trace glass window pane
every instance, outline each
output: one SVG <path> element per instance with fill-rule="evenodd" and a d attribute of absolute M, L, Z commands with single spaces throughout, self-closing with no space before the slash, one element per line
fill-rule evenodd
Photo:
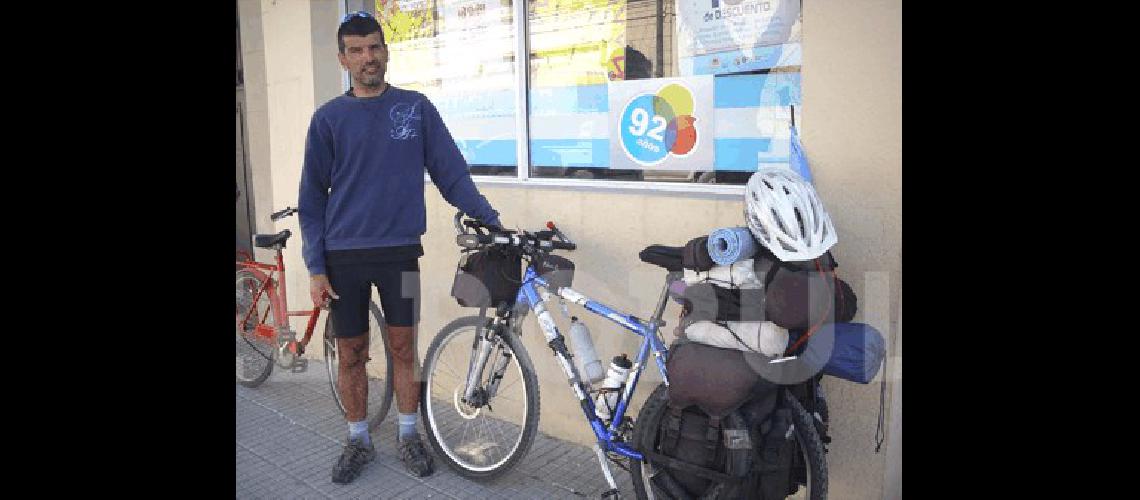
<path fill-rule="evenodd" d="M 375 7 L 384 30 L 390 56 L 388 80 L 391 85 L 424 93 L 436 106 L 474 174 L 515 177 L 518 163 L 515 95 L 517 86 L 514 65 L 516 39 L 512 0 L 375 0 Z"/>
<path fill-rule="evenodd" d="M 528 0 L 531 177 L 544 177 L 742 184 L 761 163 L 789 163 L 791 113 L 800 114 L 800 1 L 720 0 Z"/>

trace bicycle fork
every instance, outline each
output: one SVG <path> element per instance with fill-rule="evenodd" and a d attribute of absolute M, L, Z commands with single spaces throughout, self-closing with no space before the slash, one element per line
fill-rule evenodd
<path fill-rule="evenodd" d="M 463 402 L 474 407 L 488 406 L 490 401 L 497 393 L 498 386 L 513 356 L 506 347 L 500 335 L 505 328 L 505 323 L 497 319 L 490 327 L 483 330 L 481 334 L 477 335 L 473 344 L 471 361 L 469 365 L 464 393 Z M 497 354 L 484 387 L 484 372 L 493 351 Z"/>

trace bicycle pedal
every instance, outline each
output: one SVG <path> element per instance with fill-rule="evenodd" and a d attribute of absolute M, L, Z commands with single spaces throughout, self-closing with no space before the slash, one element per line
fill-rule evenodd
<path fill-rule="evenodd" d="M 303 373 L 307 371 L 308 363 L 309 360 L 306 358 L 297 358 L 293 363 L 289 370 L 293 373 Z"/>

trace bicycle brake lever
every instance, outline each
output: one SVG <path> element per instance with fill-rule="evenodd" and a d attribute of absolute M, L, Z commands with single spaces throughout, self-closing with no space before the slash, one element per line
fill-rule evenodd
<path fill-rule="evenodd" d="M 547 228 L 554 232 L 560 239 L 567 243 L 573 243 L 561 230 L 557 228 L 553 221 L 548 221 Z"/>

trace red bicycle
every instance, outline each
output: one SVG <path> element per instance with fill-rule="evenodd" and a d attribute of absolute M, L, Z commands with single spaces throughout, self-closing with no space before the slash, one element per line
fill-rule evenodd
<path fill-rule="evenodd" d="M 292 232 L 286 229 L 275 235 L 254 234 L 254 247 L 276 251 L 276 264 L 257 262 L 249 253 L 238 252 L 236 277 L 236 338 L 237 382 L 245 387 L 257 387 L 269 377 L 275 364 L 293 373 L 307 371 L 308 360 L 302 357 L 310 341 L 323 308 L 317 307 L 308 310 L 288 311 L 283 250 Z M 370 301 L 369 360 L 367 364 L 369 427 L 373 429 L 382 421 L 390 408 L 393 396 L 391 358 L 387 348 L 388 334 L 381 311 L 374 299 Z M 336 346 L 331 315 L 325 318 L 324 358 L 330 386 L 335 402 L 343 414 L 344 408 L 336 382 L 338 371 Z M 298 341 L 288 318 L 297 316 L 308 318 L 303 337 Z M 296 208 L 288 207 L 271 215 L 271 220 L 276 221 L 295 214 Z"/>

